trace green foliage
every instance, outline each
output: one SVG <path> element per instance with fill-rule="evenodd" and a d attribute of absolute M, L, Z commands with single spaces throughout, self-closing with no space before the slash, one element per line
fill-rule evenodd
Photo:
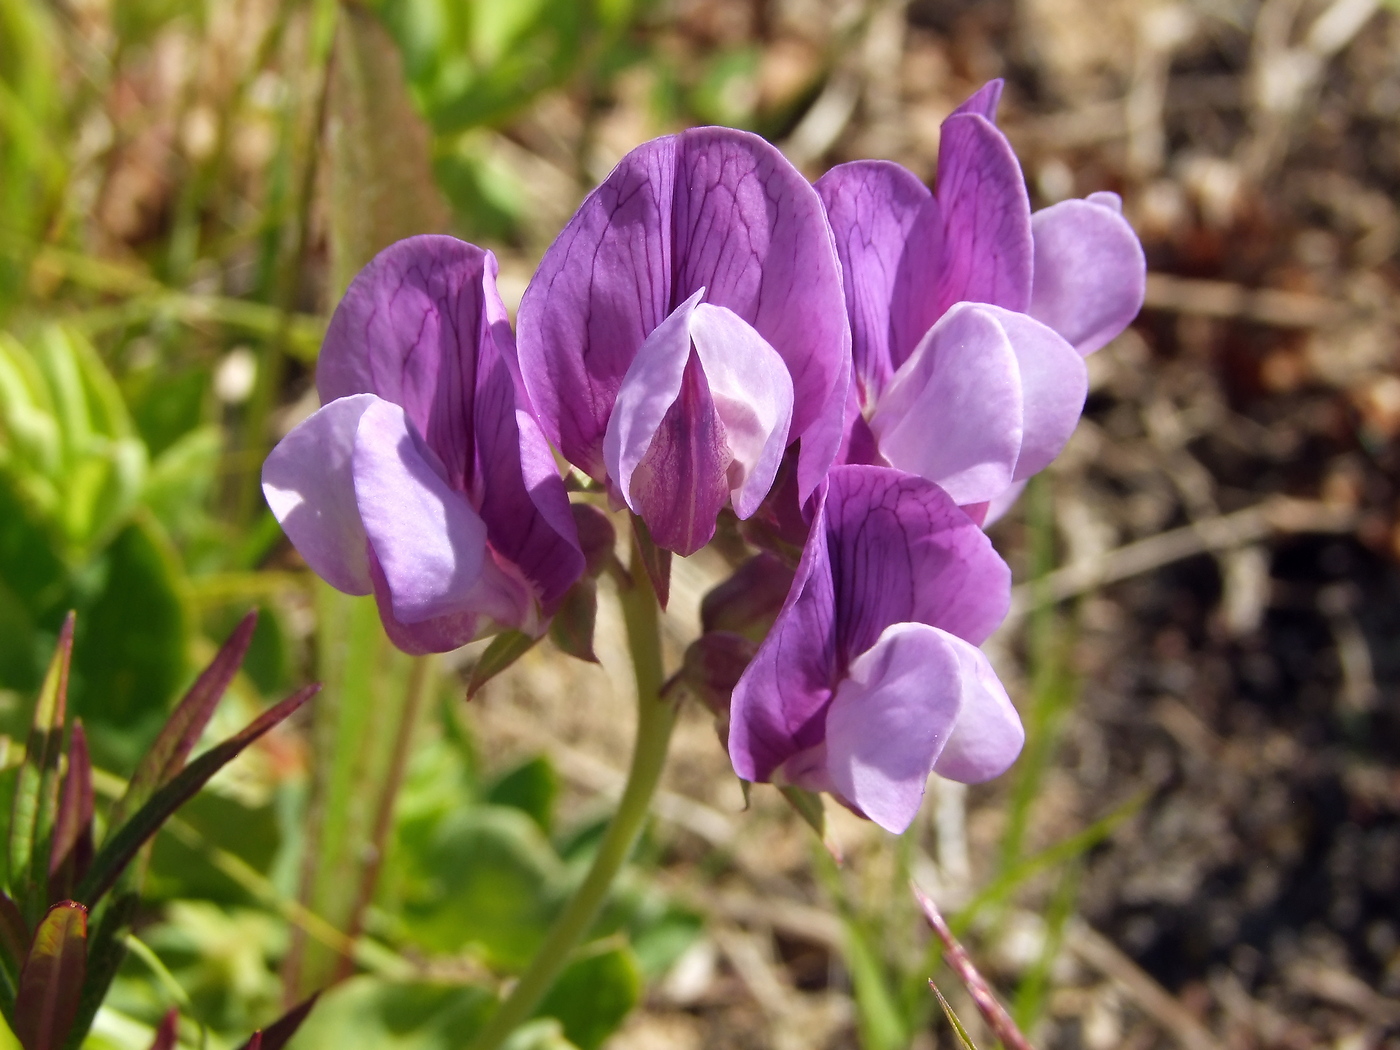
<path fill-rule="evenodd" d="M 538 1009 L 541 1015 L 558 1019 L 569 1041 L 582 1050 L 596 1050 L 618 1026 L 641 998 L 642 978 L 636 958 L 626 946 L 616 946 L 589 954 L 574 962 L 562 973 Z"/>

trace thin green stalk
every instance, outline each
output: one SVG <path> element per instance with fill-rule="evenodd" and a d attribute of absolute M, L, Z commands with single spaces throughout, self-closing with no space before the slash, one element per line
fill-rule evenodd
<path fill-rule="evenodd" d="M 495 1050 L 522 1024 L 529 1019 L 595 921 L 607 897 L 613 881 L 630 854 L 643 827 L 662 772 L 676 716 L 676 707 L 660 695 L 663 678 L 657 599 L 634 542 L 631 561 L 632 587 L 619 590 L 638 692 L 638 729 L 629 774 L 619 805 L 608 826 L 589 871 L 518 983 L 471 1045 L 471 1050 Z"/>

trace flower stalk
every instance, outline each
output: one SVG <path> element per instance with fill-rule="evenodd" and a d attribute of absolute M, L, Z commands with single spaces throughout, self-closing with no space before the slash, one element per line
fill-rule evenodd
<path fill-rule="evenodd" d="M 660 694 L 664 679 L 661 651 L 658 601 L 634 537 L 631 556 L 631 586 L 618 588 L 637 688 L 638 722 L 633 754 L 624 791 L 585 878 L 555 922 L 546 939 L 516 985 L 474 1041 L 470 1050 L 495 1050 L 531 1016 L 594 923 L 618 873 L 630 855 L 644 825 L 663 770 L 677 711 L 675 704 Z"/>

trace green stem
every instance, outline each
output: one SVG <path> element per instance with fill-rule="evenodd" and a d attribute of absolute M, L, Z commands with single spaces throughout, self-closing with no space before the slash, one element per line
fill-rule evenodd
<path fill-rule="evenodd" d="M 645 822 L 663 769 L 676 714 L 675 705 L 659 695 L 664 680 L 661 655 L 658 602 L 634 541 L 631 562 L 632 586 L 619 591 L 638 691 L 638 726 L 632 761 L 624 791 L 586 877 L 557 920 L 527 970 L 472 1044 L 470 1050 L 495 1050 L 531 1015 L 569 961 L 572 953 L 594 923 L 615 878 L 631 852 Z"/>

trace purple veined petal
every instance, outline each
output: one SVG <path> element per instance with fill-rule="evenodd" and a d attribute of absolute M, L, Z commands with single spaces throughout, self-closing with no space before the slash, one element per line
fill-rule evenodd
<path fill-rule="evenodd" d="M 1001 325 L 1017 358 L 1023 393 L 1023 435 L 1013 480 L 1022 481 L 1048 466 L 1068 441 L 1082 413 L 1088 390 L 1087 366 L 1074 348 L 1052 329 L 1026 315 L 984 305 L 981 309 L 992 314 Z"/>
<path fill-rule="evenodd" d="M 984 529 L 990 526 L 1005 516 L 1020 497 L 1025 489 L 1027 481 L 1016 481 L 1001 494 L 988 503 L 981 525 Z"/>
<path fill-rule="evenodd" d="M 888 384 L 869 422 L 883 456 L 895 467 L 937 483 L 960 505 L 991 500 L 1012 482 L 1023 440 L 1023 389 L 1017 357 L 997 314 L 980 304 L 961 303 L 936 324 Z"/>
<path fill-rule="evenodd" d="M 979 783 L 1003 774 L 1016 759 L 1024 745 L 1025 732 L 1018 714 L 985 654 L 971 645 L 962 642 L 957 648 L 964 691 L 963 703 L 951 735 L 933 767 L 938 776 L 965 783 Z"/>
<path fill-rule="evenodd" d="M 1102 347 L 1123 331 L 1139 312 L 1145 295 L 1146 263 L 1140 240 L 1121 212 L 1121 203 L 1116 194 L 1098 193 L 1085 200 L 1066 200 L 1039 211 L 1031 218 L 1034 235 L 1034 280 L 1028 313 L 1059 333 L 1084 356 Z"/>
<path fill-rule="evenodd" d="M 964 705 L 969 685 L 958 650 L 973 647 L 948 633 L 921 623 L 895 623 L 884 629 L 874 645 L 854 659 L 845 678 L 837 688 L 826 717 L 826 767 L 834 789 L 878 825 L 896 834 L 904 832 L 918 812 L 933 765 L 947 744 Z"/>
<path fill-rule="evenodd" d="M 723 425 L 726 445 L 732 458 L 727 473 L 731 502 L 739 519 L 751 517 L 768 493 L 784 454 L 793 411 L 793 385 L 783 359 L 750 325 L 726 308 L 703 303 L 695 306 L 690 318 L 690 334 L 719 418 Z"/>
<path fill-rule="evenodd" d="M 801 437 L 821 413 L 832 390 L 841 380 L 850 355 L 850 333 L 842 296 L 841 266 L 822 204 L 815 190 L 775 147 L 755 134 L 723 128 L 696 128 L 678 135 L 673 217 L 674 300 L 705 286 L 707 303 L 728 308 L 753 327 L 786 362 L 794 386 L 794 406 L 790 437 Z"/>
<path fill-rule="evenodd" d="M 275 446 L 262 467 L 262 483 L 265 499 L 283 529 L 310 568 L 338 590 L 361 596 L 372 591 L 366 534 L 356 505 L 353 469 L 355 434 L 364 413 L 380 399 L 368 393 L 335 399 L 294 428 Z"/>
<path fill-rule="evenodd" d="M 604 182 L 593 190 L 545 254 L 522 299 L 518 317 L 518 341 L 522 376 L 547 436 L 568 460 L 600 482 L 606 479 L 603 441 L 619 388 L 641 344 L 673 311 L 671 218 L 676 174 L 676 136 L 646 142 L 626 155 Z"/>
<path fill-rule="evenodd" d="M 732 693 L 728 750 L 736 774 L 748 781 L 766 781 L 793 755 L 820 744 L 824 731 L 823 713 L 837 676 L 835 602 L 824 520 L 825 488 L 816 492 L 813 523 L 790 590 L 776 621 Z"/>
<path fill-rule="evenodd" d="M 583 570 L 584 561 L 563 482 L 547 442 L 532 411 L 516 365 L 513 340 L 502 303 L 497 319 L 492 308 L 491 336 L 483 340 L 478 350 L 476 391 L 474 397 L 475 445 L 471 498 L 486 525 L 491 548 L 518 567 L 539 598 L 545 612 L 550 614 Z M 493 282 L 490 297 L 499 305 Z"/>
<path fill-rule="evenodd" d="M 635 512 L 644 520 L 656 545 L 686 557 L 703 547 L 714 535 L 717 517 L 729 497 L 727 473 L 731 458 L 724 437 L 724 430 L 697 354 L 691 353 L 684 371 L 680 392 L 666 414 L 630 480 L 629 493 Z"/>
<path fill-rule="evenodd" d="M 912 172 L 890 161 L 857 161 L 835 166 L 814 184 L 825 207 L 842 266 L 845 303 L 851 328 L 854 374 L 861 407 L 872 405 L 894 371 L 891 354 L 891 310 L 896 279 L 909 235 L 921 211 L 932 199 L 932 194 Z"/>
<path fill-rule="evenodd" d="M 996 77 L 985 84 L 953 111 L 953 115 L 968 113 L 980 115 L 989 121 L 995 122 L 998 105 L 1004 89 L 1004 80 Z"/>
<path fill-rule="evenodd" d="M 855 400 L 852 370 L 848 361 L 837 384 L 833 387 L 819 416 L 802 434 L 798 450 L 796 474 L 796 498 L 804 504 L 825 478 L 833 463 L 845 461 L 842 457 L 850 445 L 851 424 L 860 416 L 860 409 Z"/>
<path fill-rule="evenodd" d="M 481 576 L 486 553 L 486 527 L 465 496 L 449 487 L 432 452 L 417 434 L 399 406 L 377 400 L 365 409 L 356 432 L 353 465 L 356 505 L 387 585 L 393 619 L 409 625 L 464 611 L 467 597 Z"/>
<path fill-rule="evenodd" d="M 1029 200 L 1019 162 L 1004 135 L 986 117 L 974 112 L 956 112 L 943 123 L 935 195 L 923 207 L 910 232 L 907 247 L 896 278 L 891 307 L 891 361 L 897 370 L 932 325 L 954 304 L 963 300 L 1025 311 L 1031 298 L 1033 254 Z"/>
<path fill-rule="evenodd" d="M 651 447 L 664 419 L 680 395 L 684 373 L 691 356 L 690 317 L 706 291 L 702 287 L 693 294 L 647 336 L 633 359 L 618 390 L 611 415 L 607 422 L 603 448 L 607 474 L 633 513 L 641 513 L 637 502 L 631 493 L 633 474 Z"/>
<path fill-rule="evenodd" d="M 413 426 L 443 462 L 450 485 L 465 491 L 472 467 L 474 423 L 472 393 L 476 383 L 475 366 L 479 343 L 490 338 L 491 324 L 506 317 L 495 288 L 496 263 L 490 252 L 446 235 L 420 235 L 397 242 L 376 255 L 352 281 L 331 320 L 317 365 L 317 388 L 324 402 L 357 393 L 372 393 L 403 408 Z"/>
<path fill-rule="evenodd" d="M 977 524 L 938 485 L 899 470 L 875 466 L 840 466 L 831 471 L 823 517 L 837 621 L 838 664 L 843 666 L 874 644 L 881 632 L 892 623 L 919 622 L 943 629 L 976 645 L 986 640 L 1006 616 L 1010 601 L 1011 572 Z"/>

